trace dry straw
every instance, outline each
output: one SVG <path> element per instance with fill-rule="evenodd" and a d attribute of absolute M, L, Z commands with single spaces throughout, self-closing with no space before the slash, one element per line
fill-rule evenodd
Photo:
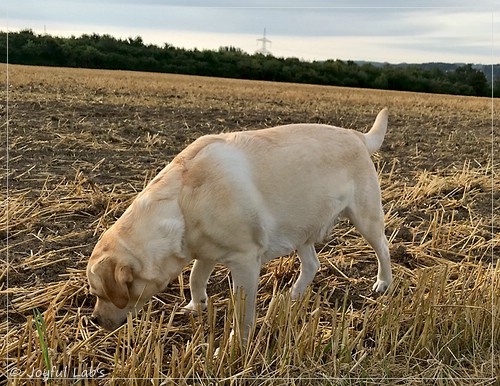
<path fill-rule="evenodd" d="M 184 299 L 184 276 L 169 291 L 150 302 L 135 320 L 129 319 L 123 327 L 112 333 L 107 333 L 88 322 L 92 300 L 88 293 L 83 269 L 72 269 L 56 281 L 31 288 L 20 284 L 2 290 L 3 294 L 10 293 L 10 317 L 24 315 L 26 321 L 11 319 L 8 332 L 5 319 L 1 326 L 6 341 L 0 354 L 7 375 L 17 374 L 11 384 L 24 384 L 34 371 L 47 368 L 32 312 L 36 309 L 44 310 L 45 342 L 55 378 L 54 367 L 77 375 L 94 373 L 120 385 L 119 378 L 137 378 L 136 384 L 147 383 L 139 378 L 153 378 L 157 384 L 169 379 L 178 384 L 204 383 L 206 379 L 223 379 L 228 384 L 244 378 L 248 384 L 304 384 L 306 379 L 312 384 L 335 383 L 333 379 L 362 378 L 369 384 L 408 376 L 437 379 L 482 378 L 496 374 L 498 364 L 491 355 L 499 350 L 500 332 L 500 279 L 500 264 L 488 261 L 488 251 L 498 247 L 498 235 L 488 235 L 480 218 L 467 208 L 463 198 L 475 194 L 472 186 L 484 183 L 488 177 L 467 166 L 453 174 L 439 175 L 422 172 L 413 186 L 397 183 L 384 187 L 386 201 L 401 211 L 410 212 L 426 201 L 425 210 L 419 210 L 421 220 L 412 222 L 411 241 L 398 243 L 394 258 L 395 282 L 391 293 L 378 299 L 360 295 L 351 296 L 350 288 L 369 287 L 372 277 L 351 277 L 354 268 L 361 264 L 375 266 L 370 248 L 346 223 L 335 230 L 331 244 L 326 244 L 319 250 L 323 268 L 316 279 L 312 290 L 299 302 L 291 302 L 288 291 L 289 285 L 296 277 L 296 265 L 291 257 L 271 262 L 261 277 L 256 328 L 247 348 L 229 340 L 230 327 L 236 323 L 227 285 L 227 272 L 223 271 L 212 279 L 223 291 L 214 295 L 207 312 L 198 317 L 186 317 L 178 310 Z M 73 182 L 57 185 L 50 197 L 66 197 L 53 205 L 58 210 L 48 211 L 42 205 L 11 206 L 39 221 L 74 210 L 78 197 L 86 201 L 94 192 Z M 56 251 L 30 255 L 15 267 L 20 271 L 51 267 L 69 255 L 73 248 L 65 246 Z M 406 219 L 387 208 L 388 229 L 405 224 Z M 113 211 L 113 204 L 106 204 L 103 218 Z M 75 380 L 58 378 L 57 384 L 72 384 Z M 460 210 L 467 214 L 460 219 L 452 212 Z M 30 384 L 44 384 L 43 380 L 28 379 Z M 481 382 L 461 380 L 457 384 Z M 445 208 L 455 207 L 450 214 Z"/>

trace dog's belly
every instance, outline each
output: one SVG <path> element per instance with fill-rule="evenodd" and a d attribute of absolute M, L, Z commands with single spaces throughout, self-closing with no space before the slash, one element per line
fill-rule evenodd
<path fill-rule="evenodd" d="M 279 257 L 288 255 L 295 251 L 296 247 L 295 245 L 291 243 L 286 240 L 276 239 L 271 242 L 271 244 L 268 249 L 262 254 L 261 258 L 262 264 L 266 263 L 274 259 Z"/>
<path fill-rule="evenodd" d="M 332 230 L 338 221 L 339 211 L 331 211 L 328 213 L 324 213 L 325 217 L 324 221 L 318 224 L 291 224 L 287 226 L 282 226 L 274 231 L 269 232 L 268 237 L 268 243 L 265 249 L 261 255 L 262 263 L 266 263 L 273 259 L 283 256 L 291 254 L 301 246 L 306 245 L 313 244 L 324 241 L 330 235 Z"/>

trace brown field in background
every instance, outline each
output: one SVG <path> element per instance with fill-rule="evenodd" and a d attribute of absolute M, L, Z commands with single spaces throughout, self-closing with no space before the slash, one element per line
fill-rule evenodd
<path fill-rule="evenodd" d="M 492 116 L 493 103 L 491 99 L 170 75 L 132 72 L 9 66 L 9 122 L 7 131 L 6 88 L 6 65 L 0 65 L 2 89 L 0 142 L 9 146 L 1 153 L 0 240 L 0 336 L 0 379 L 15 384 L 44 384 L 43 371 L 52 377 L 52 384 L 123 384 L 125 378 L 136 384 L 309 384 L 424 385 L 428 384 L 493 385 L 500 381 L 500 246 L 499 227 L 500 181 L 498 174 L 497 139 L 492 136 L 492 123 L 498 127 L 498 115 Z M 203 134 L 262 128 L 288 123 L 317 122 L 367 131 L 381 107 L 389 107 L 389 127 L 383 147 L 373 158 L 379 172 L 395 279 L 389 295 L 374 297 L 371 291 L 377 268 L 374 252 L 346 220 L 341 222 L 326 243 L 317 246 L 322 265 L 305 300 L 293 305 L 287 293 L 298 274 L 298 260 L 291 256 L 273 261 L 262 268 L 255 335 L 246 349 L 227 343 L 233 316 L 228 273 L 222 266 L 209 281 L 210 308 L 199 317 L 185 316 L 178 309 L 189 301 L 189 268 L 146 306 L 138 318 L 109 334 L 88 321 L 95 300 L 89 294 L 85 274 L 86 262 L 99 236 L 118 218 L 145 184 L 188 144 Z M 45 331 L 37 332 L 34 312 L 37 308 L 42 314 Z M 220 346 L 221 354 L 214 359 L 213 351 Z"/>

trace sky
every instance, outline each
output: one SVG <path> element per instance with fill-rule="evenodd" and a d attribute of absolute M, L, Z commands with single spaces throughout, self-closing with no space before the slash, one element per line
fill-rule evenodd
<path fill-rule="evenodd" d="M 256 39 L 263 37 L 264 28 L 271 43 L 266 47 L 275 57 L 294 57 L 305 60 L 324 60 L 331 59 L 373 61 L 395 63 L 413 63 L 436 62 L 488 64 L 500 63 L 500 1 L 495 0 L 303 0 L 62 0 L 3 0 L 0 6 L 0 30 L 13 32 L 31 28 L 34 32 L 66 37 L 92 33 L 107 34 L 120 38 L 141 36 L 144 42 L 162 46 L 166 43 L 178 47 L 204 49 L 217 49 L 222 46 L 234 46 L 252 54 L 262 46 Z"/>

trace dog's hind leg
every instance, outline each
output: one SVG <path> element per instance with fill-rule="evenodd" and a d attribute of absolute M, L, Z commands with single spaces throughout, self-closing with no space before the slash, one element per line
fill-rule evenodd
<path fill-rule="evenodd" d="M 299 277 L 293 286 L 292 291 L 292 300 L 296 300 L 303 295 L 307 287 L 312 281 L 320 266 L 320 262 L 319 261 L 313 244 L 307 244 L 300 246 L 297 250 L 298 255 L 301 262 L 301 269 Z"/>
<path fill-rule="evenodd" d="M 190 289 L 192 298 L 190 302 L 184 309 L 188 312 L 196 313 L 199 309 L 206 310 L 208 297 L 206 291 L 206 287 L 210 276 L 216 264 L 216 262 L 212 260 L 196 260 L 191 271 L 190 278 Z"/>
<path fill-rule="evenodd" d="M 381 293 L 385 292 L 392 282 L 392 274 L 388 242 L 385 233 L 384 216 L 382 207 L 380 200 L 372 199 L 370 200 L 364 200 L 356 206 L 354 211 L 351 207 L 346 212 L 347 216 L 361 234 L 374 249 L 378 260 L 378 268 L 377 279 L 372 289 L 377 293 Z"/>

